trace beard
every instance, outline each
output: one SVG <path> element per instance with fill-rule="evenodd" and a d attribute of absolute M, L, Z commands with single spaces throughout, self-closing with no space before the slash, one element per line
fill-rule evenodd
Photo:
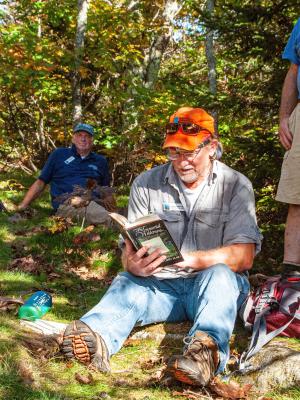
<path fill-rule="evenodd" d="M 201 175 L 196 169 L 188 167 L 179 169 L 176 171 L 178 175 L 182 182 L 187 183 L 193 183 L 197 181 Z"/>
<path fill-rule="evenodd" d="M 181 168 L 176 169 L 176 171 L 178 175 L 182 182 L 189 184 L 193 184 L 199 180 L 203 181 L 202 180 L 208 176 L 209 172 L 209 168 L 210 166 L 209 165 L 204 167 L 200 170 L 198 170 L 194 168 L 190 168 L 189 166 Z"/>
<path fill-rule="evenodd" d="M 191 171 L 191 172 L 187 174 L 183 174 L 178 172 L 178 174 L 181 180 L 185 183 L 193 183 L 197 181 L 200 176 L 200 174 L 195 171 Z"/>

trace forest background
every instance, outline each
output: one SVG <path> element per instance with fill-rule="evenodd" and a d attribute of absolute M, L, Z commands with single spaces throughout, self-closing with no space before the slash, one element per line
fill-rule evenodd
<path fill-rule="evenodd" d="M 188 330 L 187 324 L 158 324 L 136 333 L 148 334 L 149 339 L 134 339 L 132 335 L 119 353 L 112 358 L 112 375 L 90 374 L 83 366 L 63 360 L 59 351 L 22 330 L 16 315 L 17 306 L 36 290 L 45 290 L 53 296 L 53 306 L 46 316 L 48 320 L 66 323 L 78 318 L 98 302 L 121 267 L 117 232 L 112 229 L 92 226 L 84 228 L 82 220 L 75 223 L 52 216 L 48 193 L 43 194 L 33 205 L 25 218 L 18 220 L 12 214 L 52 150 L 60 146 L 69 145 L 73 127 L 79 120 L 95 126 L 95 150 L 108 157 L 119 208 L 126 206 L 130 184 L 141 171 L 166 161 L 161 146 L 168 117 L 181 106 L 203 107 L 214 115 L 219 136 L 224 148 L 223 161 L 244 174 L 252 181 L 255 191 L 258 221 L 264 237 L 262 251 L 256 258 L 252 272 L 277 273 L 282 262 L 284 229 L 287 205 L 274 201 L 284 151 L 278 140 L 278 114 L 282 84 L 290 63 L 281 59 L 282 52 L 292 29 L 299 16 L 299 0 L 151 0 L 0 0 L 0 200 L 8 210 L 2 212 L 0 203 L 0 400 L 69 400 L 73 399 L 168 400 L 178 396 L 187 398 L 221 398 L 218 394 L 187 392 L 181 387 L 164 387 L 160 380 L 169 356 L 182 350 L 182 337 Z M 295 400 L 300 398 L 299 385 L 292 381 L 294 372 L 287 376 L 282 372 L 282 383 L 270 381 L 268 398 L 276 400 Z M 231 352 L 237 357 L 246 347 L 248 334 L 238 325 L 231 340 Z M 276 349 L 282 341 L 299 352 L 299 340 L 276 338 Z M 258 399 L 256 384 L 251 397 L 245 391 L 243 397 Z M 286 358 L 277 360 L 283 372 Z M 166 333 L 176 334 L 178 340 L 168 339 Z M 17 298 L 17 305 L 9 302 Z"/>
<path fill-rule="evenodd" d="M 276 271 L 282 259 L 282 248 L 286 206 L 274 201 L 283 153 L 278 138 L 278 112 L 282 85 L 289 63 L 282 60 L 281 55 L 291 30 L 299 15 L 299 1 L 263 0 L 240 1 L 230 0 L 183 1 L 167 0 L 146 1 L 140 0 L 59 0 L 30 0 L 12 1 L 0 1 L 0 83 L 1 87 L 0 120 L 0 170 L 7 175 L 15 169 L 35 177 L 53 148 L 69 144 L 73 125 L 80 120 L 94 125 L 96 130 L 96 150 L 109 158 L 114 187 L 127 188 L 135 176 L 143 170 L 165 161 L 161 148 L 165 123 L 169 115 L 180 106 L 203 107 L 215 116 L 220 139 L 224 147 L 224 162 L 245 174 L 252 182 L 255 190 L 259 223 L 265 238 L 263 251 L 256 263 L 257 270 L 266 263 Z"/>

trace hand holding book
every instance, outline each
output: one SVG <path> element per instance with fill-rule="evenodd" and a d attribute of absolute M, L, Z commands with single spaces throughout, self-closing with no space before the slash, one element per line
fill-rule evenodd
<path fill-rule="evenodd" d="M 162 219 L 157 214 L 151 214 L 138 219 L 132 223 L 131 223 L 122 215 L 115 213 L 110 213 L 110 216 L 119 228 L 123 237 L 129 239 L 136 251 L 146 246 L 146 250 L 143 250 L 143 256 L 146 257 L 153 254 L 157 257 L 160 254 L 164 254 L 165 258 L 161 265 L 162 266 L 172 265 L 183 260 L 183 258 L 167 227 Z M 161 250 L 158 254 L 157 249 Z"/>
<path fill-rule="evenodd" d="M 126 247 L 123 253 L 122 259 L 124 268 L 126 270 L 134 275 L 144 277 L 152 275 L 162 270 L 163 266 L 162 265 L 166 258 L 166 255 L 162 255 L 160 249 L 156 249 L 149 254 L 149 247 L 145 246 L 136 251 L 131 241 L 125 238 Z"/>

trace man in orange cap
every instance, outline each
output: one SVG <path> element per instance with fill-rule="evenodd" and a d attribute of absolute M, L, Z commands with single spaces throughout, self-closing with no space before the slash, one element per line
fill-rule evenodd
<path fill-rule="evenodd" d="M 78 321 L 71 322 L 64 333 L 63 351 L 68 358 L 74 358 L 86 364 L 91 362 L 101 371 L 109 371 L 109 357 L 119 350 L 135 325 L 144 325 L 157 322 L 176 322 L 190 320 L 193 325 L 184 340 L 185 346 L 183 354 L 170 357 L 167 372 L 178 380 L 193 385 L 205 386 L 217 372 L 223 371 L 229 355 L 229 341 L 234 325 L 238 308 L 246 298 L 249 288 L 246 271 L 251 268 L 255 253 L 260 249 L 261 237 L 256 221 L 253 188 L 246 177 L 217 160 L 220 147 L 214 132 L 214 119 L 202 108 L 183 107 L 172 115 L 166 127 L 166 137 L 163 145 L 170 162 L 143 173 L 135 179 L 131 189 L 128 218 L 131 222 L 150 213 L 156 213 L 164 220 L 174 240 L 184 256 L 184 261 L 175 265 L 161 267 L 165 257 L 158 248 L 149 255 L 146 246 L 136 251 L 127 239 L 123 249 L 122 260 L 125 271 L 118 275 L 101 301 Z"/>

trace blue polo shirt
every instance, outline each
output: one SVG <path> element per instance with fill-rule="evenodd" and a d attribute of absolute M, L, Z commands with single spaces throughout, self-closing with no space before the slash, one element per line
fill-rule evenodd
<path fill-rule="evenodd" d="M 106 158 L 102 156 L 92 152 L 86 157 L 82 159 L 80 155 L 76 152 L 76 148 L 73 144 L 72 147 L 66 148 L 59 148 L 51 153 L 44 166 L 39 177 L 46 184 L 50 183 L 50 190 L 52 201 L 52 205 L 55 210 L 59 207 L 59 202 L 55 200 L 56 197 L 67 193 L 72 193 L 74 189 L 74 185 L 78 185 L 84 188 L 86 188 L 88 178 L 95 179 L 100 186 L 108 186 L 110 182 L 110 177 Z"/>
<path fill-rule="evenodd" d="M 296 24 L 293 29 L 289 39 L 284 50 L 282 57 L 284 59 L 288 59 L 290 62 L 299 66 L 300 64 L 300 20 L 299 18 Z M 298 94 L 298 98 L 300 98 L 300 68 L 298 68 L 297 82 Z"/>

